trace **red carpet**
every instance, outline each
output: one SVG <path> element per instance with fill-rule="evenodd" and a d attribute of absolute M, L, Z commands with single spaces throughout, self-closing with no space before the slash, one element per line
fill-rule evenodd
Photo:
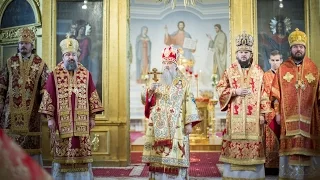
<path fill-rule="evenodd" d="M 190 157 L 190 162 L 189 175 L 193 177 L 221 177 L 221 175 L 218 168 L 217 168 L 216 164 L 219 163 L 219 159 L 220 153 L 218 152 L 191 152 Z M 132 152 L 131 155 L 131 163 L 133 164 L 137 164 L 141 163 L 141 159 L 142 153 L 140 152 Z M 148 175 L 148 173 L 144 171 L 148 171 L 148 170 L 145 166 L 144 170 L 141 175 L 145 174 Z"/>
<path fill-rule="evenodd" d="M 190 159 L 193 160 L 190 164 L 189 173 L 190 177 L 221 177 L 219 170 L 216 165 L 220 161 L 218 161 L 220 153 L 218 152 L 191 152 Z M 114 167 L 98 168 L 94 168 L 93 171 L 94 177 L 148 177 L 148 167 L 141 163 L 141 159 L 142 153 L 140 152 L 131 152 L 131 166 L 127 167 Z M 46 169 L 50 172 L 50 168 Z"/>
<path fill-rule="evenodd" d="M 130 142 L 132 143 L 133 142 L 140 137 L 144 136 L 144 133 L 143 133 L 139 131 L 140 132 L 130 132 Z"/>

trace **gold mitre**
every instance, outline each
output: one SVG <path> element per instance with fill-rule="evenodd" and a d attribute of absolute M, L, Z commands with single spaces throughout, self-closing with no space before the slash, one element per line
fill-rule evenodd
<path fill-rule="evenodd" d="M 18 32 L 19 42 L 25 42 L 33 44 L 35 40 L 35 33 L 30 29 L 25 27 L 21 29 Z"/>
<path fill-rule="evenodd" d="M 253 47 L 254 40 L 252 35 L 248 34 L 244 31 L 243 32 L 243 33 L 237 36 L 236 41 L 237 51 L 243 50 L 241 51 L 251 51 L 252 53 Z"/>
<path fill-rule="evenodd" d="M 79 45 L 78 41 L 74 39 L 69 37 L 69 35 L 67 35 L 66 39 L 65 39 L 60 42 L 60 46 L 61 48 L 62 54 L 64 54 L 68 52 L 74 52 L 78 53 L 79 51 Z"/>
<path fill-rule="evenodd" d="M 307 35 L 303 32 L 301 31 L 297 28 L 296 27 L 295 31 L 294 31 L 289 35 L 288 39 L 290 46 L 290 47 L 294 45 L 300 44 L 306 46 L 307 40 Z"/>

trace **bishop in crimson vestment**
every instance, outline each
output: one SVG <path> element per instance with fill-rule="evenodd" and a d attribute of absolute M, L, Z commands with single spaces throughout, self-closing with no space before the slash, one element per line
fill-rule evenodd
<path fill-rule="evenodd" d="M 238 49 L 237 50 L 237 61 L 231 64 L 231 65 L 224 73 L 217 86 L 217 90 L 219 94 L 220 107 L 222 111 L 227 111 L 227 123 L 222 142 L 222 147 L 220 161 L 224 163 L 223 179 L 261 179 L 265 178 L 264 166 L 265 160 L 265 156 L 263 140 L 263 127 L 261 123 L 264 118 L 264 113 L 269 112 L 270 105 L 270 101 L 263 88 L 263 70 L 256 64 L 252 60 L 252 55 L 253 37 L 245 32 L 238 36 L 236 41 Z"/>
<path fill-rule="evenodd" d="M 297 29 L 289 35 L 289 41 L 291 49 L 291 57 L 280 66 L 275 77 L 272 87 L 272 96 L 275 100 L 275 101 L 280 103 L 278 108 L 275 107 L 277 116 L 280 120 L 281 127 L 280 144 L 279 154 L 280 158 L 279 175 L 280 179 L 314 179 L 320 177 L 320 140 L 319 96 L 319 70 L 313 61 L 309 58 L 305 56 L 305 48 L 307 37 L 305 33 Z"/>
<path fill-rule="evenodd" d="M 39 112 L 45 114 L 48 120 L 49 127 L 52 131 L 51 137 L 53 157 L 52 174 L 55 179 L 70 179 L 82 180 L 93 179 L 91 164 L 93 161 L 91 150 L 90 131 L 94 124 L 95 114 L 103 111 L 102 105 L 92 79 L 91 73 L 81 64 L 77 61 L 79 46 L 77 41 L 68 37 L 60 43 L 63 56 L 63 60 L 57 66 L 49 76 L 44 93 Z"/>
<path fill-rule="evenodd" d="M 19 33 L 19 43 L 18 47 L 19 53 L 9 58 L 4 68 L 1 72 L 0 77 L 0 128 L 5 130 L 6 133 L 12 138 L 30 155 L 42 166 L 41 128 L 42 124 L 40 115 L 38 111 L 42 96 L 43 89 L 48 76 L 49 71 L 47 65 L 39 56 L 34 53 L 33 45 L 35 40 L 35 35 L 33 31 L 27 28 L 23 28 Z"/>
<path fill-rule="evenodd" d="M 192 127 L 200 121 L 200 119 L 193 94 L 190 91 L 190 84 L 187 78 L 177 68 L 176 62 L 178 55 L 178 51 L 170 45 L 164 49 L 162 58 L 164 66 L 169 68 L 165 68 L 162 77 L 162 81 L 156 90 L 149 89 L 144 93 L 142 95 L 143 102 L 145 105 L 145 115 L 149 120 L 146 133 L 142 161 L 149 165 L 150 179 L 163 180 L 170 179 L 185 180 L 189 179 L 188 172 L 188 168 L 190 164 L 189 159 L 189 135 L 192 131 Z M 168 78 L 165 76 L 172 74 L 175 74 Z M 165 65 L 167 63 L 171 65 Z"/>

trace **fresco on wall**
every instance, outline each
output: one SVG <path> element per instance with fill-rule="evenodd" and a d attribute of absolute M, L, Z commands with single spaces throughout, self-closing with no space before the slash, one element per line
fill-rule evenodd
<path fill-rule="evenodd" d="M 132 56 L 127 60 L 131 62 L 130 71 L 130 119 L 132 121 L 144 118 L 143 109 L 140 98 L 141 91 L 146 82 L 147 72 L 150 72 L 152 68 L 156 68 L 160 71 L 162 71 L 161 53 L 166 45 L 173 45 L 182 52 L 178 64 L 181 71 L 191 76 L 192 90 L 197 98 L 204 92 L 213 92 L 212 81 L 212 75 L 216 74 L 218 80 L 227 67 L 230 66 L 229 29 L 229 0 L 211 0 L 199 2 L 194 6 L 184 7 L 183 1 L 178 1 L 174 10 L 170 6 L 166 6 L 162 3 L 152 2 L 148 0 L 130 0 L 130 44 Z M 225 113 L 221 116 L 225 117 Z"/>
<path fill-rule="evenodd" d="M 228 56 L 229 28 L 229 12 L 228 1 L 215 1 L 199 3 L 195 6 L 186 8 L 181 4 L 177 4 L 177 6 L 173 11 L 170 7 L 160 3 L 153 3 L 149 2 L 144 4 L 142 0 L 131 0 L 130 25 L 130 41 L 132 45 L 132 51 L 133 55 L 131 69 L 131 80 L 138 84 L 142 84 L 147 71 L 151 68 L 155 67 L 161 70 L 161 52 L 164 47 L 171 44 L 183 50 L 183 56 L 189 64 L 189 68 L 195 73 L 199 74 L 199 86 L 205 89 L 211 89 L 211 75 L 214 72 L 220 75 L 226 68 L 230 64 L 230 60 Z"/>

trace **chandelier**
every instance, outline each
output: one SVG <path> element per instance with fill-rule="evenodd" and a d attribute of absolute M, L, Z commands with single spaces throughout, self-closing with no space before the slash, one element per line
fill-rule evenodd
<path fill-rule="evenodd" d="M 173 9 L 177 6 L 176 5 L 177 0 L 156 0 L 156 2 L 162 2 L 166 5 L 171 4 L 172 9 Z M 183 0 L 184 4 L 185 7 L 190 6 L 190 5 L 195 6 L 196 2 L 202 2 L 202 0 Z"/>

